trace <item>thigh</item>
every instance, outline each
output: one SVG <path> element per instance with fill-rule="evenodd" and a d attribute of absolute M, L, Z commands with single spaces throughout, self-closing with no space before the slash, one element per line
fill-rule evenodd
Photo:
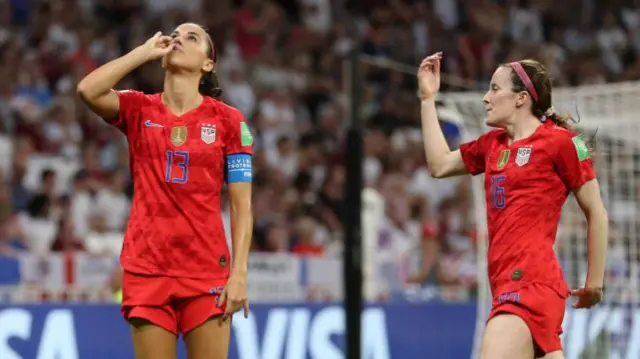
<path fill-rule="evenodd" d="M 534 347 L 531 333 L 525 321 L 517 315 L 505 313 L 501 313 L 491 318 L 488 322 L 483 336 L 480 359 L 534 359 Z"/>
<path fill-rule="evenodd" d="M 222 316 L 216 316 L 208 319 L 203 323 L 192 329 L 184 335 L 184 339 L 186 347 L 188 359 L 227 359 L 228 357 L 231 327 L 231 320 L 222 320 Z"/>
<path fill-rule="evenodd" d="M 157 325 L 146 319 L 137 317 L 133 317 L 130 321 L 133 345 L 136 359 L 177 359 L 177 335 Z"/>
<path fill-rule="evenodd" d="M 546 285 L 537 283 L 533 283 L 515 292 L 499 295 L 494 301 L 494 307 L 490 315 L 490 319 L 497 315 L 506 314 L 517 316 L 527 327 L 531 337 L 535 358 L 543 357 L 547 353 L 561 352 L 562 346 L 560 338 L 565 307 L 565 298 Z"/>

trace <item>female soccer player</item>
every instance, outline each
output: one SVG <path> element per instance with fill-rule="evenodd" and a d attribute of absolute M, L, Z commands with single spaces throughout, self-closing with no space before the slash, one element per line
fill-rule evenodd
<path fill-rule="evenodd" d="M 158 33 L 141 46 L 87 75 L 78 85 L 77 90 L 82 99 L 94 112 L 119 129 L 127 136 L 130 153 L 130 164 L 134 185 L 134 198 L 120 260 L 123 268 L 123 287 L 122 312 L 131 325 L 135 354 L 138 359 L 176 359 L 176 339 L 178 334 L 183 334 L 189 359 L 227 358 L 231 315 L 242 308 L 247 316 L 246 277 L 247 265 L 252 229 L 251 198 L 251 169 L 252 136 L 239 111 L 218 101 L 220 90 L 215 77 L 216 53 L 210 36 L 198 25 L 188 23 L 178 26 L 170 37 Z M 147 96 L 137 91 L 115 91 L 111 88 L 133 70 L 146 63 L 160 58 L 165 71 L 164 92 Z M 224 181 L 228 183 L 234 258 L 231 262 L 220 211 L 220 193 Z"/>
<path fill-rule="evenodd" d="M 429 168 L 433 176 L 440 178 L 468 173 L 474 175 L 485 173 L 485 182 L 489 243 L 488 272 L 494 305 L 486 326 L 481 351 L 481 359 L 528 359 L 540 357 L 551 359 L 563 358 L 560 336 L 566 298 L 571 294 L 577 297 L 576 308 L 589 308 L 602 300 L 607 240 L 607 214 L 602 202 L 589 150 L 580 137 L 569 129 L 568 119 L 553 111 L 549 74 L 539 62 L 526 60 L 500 66 L 493 75 L 489 89 L 483 99 L 487 112 L 487 124 L 495 129 L 453 151 L 448 148 L 438 122 L 434 98 L 439 89 L 441 52 L 424 59 L 419 68 L 418 75 L 424 143 Z M 565 282 L 561 268 L 553 250 L 561 210 L 570 191 L 574 194 L 588 220 L 588 273 L 584 288 L 570 292 Z"/>

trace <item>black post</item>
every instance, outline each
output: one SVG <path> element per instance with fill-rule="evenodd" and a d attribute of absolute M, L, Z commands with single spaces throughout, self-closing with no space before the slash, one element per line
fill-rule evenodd
<path fill-rule="evenodd" d="M 345 327 L 345 359 L 361 359 L 361 317 L 363 302 L 362 247 L 361 226 L 363 179 L 363 128 L 359 113 L 360 111 L 361 85 L 359 75 L 359 48 L 351 55 L 349 67 L 350 76 L 349 83 L 349 88 L 351 100 L 350 123 L 347 131 L 346 144 L 346 175 L 345 202 L 347 210 L 343 220 L 345 237 L 344 246 L 344 291 Z"/>

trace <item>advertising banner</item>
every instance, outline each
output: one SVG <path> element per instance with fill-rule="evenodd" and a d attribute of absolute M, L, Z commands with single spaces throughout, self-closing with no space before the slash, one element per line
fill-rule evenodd
<path fill-rule="evenodd" d="M 0 307 L 0 358 L 5 359 L 122 359 L 133 358 L 129 328 L 120 315 L 118 306 L 110 305 L 41 305 Z M 446 359 L 469 358 L 472 346 L 475 318 L 475 305 L 451 305 L 434 303 L 425 305 L 397 304 L 367 307 L 363 313 L 363 359 L 420 358 L 425 356 Z M 327 305 L 254 305 L 249 319 L 238 317 L 233 324 L 230 359 L 344 359 L 344 312 L 340 306 Z M 179 358 L 186 358 L 181 341 Z"/>

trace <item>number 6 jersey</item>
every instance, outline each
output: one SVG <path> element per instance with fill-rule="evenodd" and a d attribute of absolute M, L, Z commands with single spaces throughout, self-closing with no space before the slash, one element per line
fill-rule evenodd
<path fill-rule="evenodd" d="M 488 132 L 474 141 L 461 145 L 460 150 L 465 166 L 471 175 L 485 173 L 485 182 L 489 247 L 488 252 L 488 272 L 493 296 L 503 293 L 514 292 L 532 282 L 545 283 L 564 297 L 568 297 L 569 291 L 553 248 L 562 208 L 569 194 L 596 177 L 588 148 L 579 136 L 554 124 L 551 120 L 546 120 L 530 137 L 509 143 L 507 132 L 501 129 Z"/>
<path fill-rule="evenodd" d="M 174 115 L 162 102 L 160 94 L 148 95 L 135 91 L 119 91 L 120 107 L 119 116 L 106 121 L 117 127 L 127 136 L 130 156 L 130 167 L 134 188 L 134 196 L 120 260 L 124 269 L 134 273 L 192 278 L 213 279 L 227 278 L 230 264 L 229 252 L 221 215 L 221 193 L 223 182 L 251 182 L 251 172 L 252 136 L 239 111 L 216 100 L 205 96 L 200 106 L 180 116 Z"/>

